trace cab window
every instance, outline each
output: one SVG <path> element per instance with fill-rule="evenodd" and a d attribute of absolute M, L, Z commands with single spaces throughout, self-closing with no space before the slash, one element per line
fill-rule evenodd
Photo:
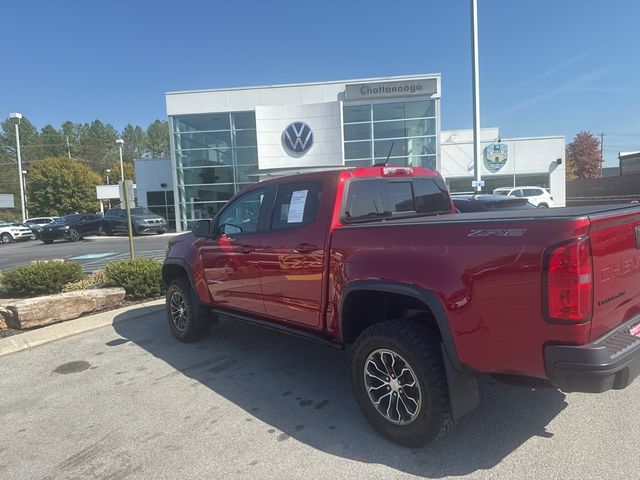
<path fill-rule="evenodd" d="M 302 182 L 280 185 L 276 196 L 271 224 L 272 230 L 294 228 L 312 223 L 316 219 L 320 203 L 322 183 L 317 182 Z"/>
<path fill-rule="evenodd" d="M 232 202 L 220 215 L 217 224 L 219 230 L 223 233 L 227 232 L 240 233 L 255 233 L 258 229 L 258 222 L 266 190 L 264 189 L 259 189 L 247 193 Z"/>

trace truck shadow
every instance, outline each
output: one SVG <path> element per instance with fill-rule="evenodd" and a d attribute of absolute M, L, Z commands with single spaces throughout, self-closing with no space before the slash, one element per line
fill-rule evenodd
<path fill-rule="evenodd" d="M 206 340 L 193 344 L 180 344 L 171 336 L 163 312 L 127 321 L 116 316 L 114 327 L 119 334 L 173 367 L 176 374 L 182 374 L 200 383 L 274 429 L 273 442 L 286 442 L 290 437 L 329 454 L 360 462 L 382 464 L 399 471 L 430 478 L 463 475 L 494 466 L 533 436 L 552 437 L 545 428 L 566 406 L 565 395 L 555 389 L 503 384 L 488 377 L 481 378 L 481 406 L 461 420 L 456 429 L 430 449 L 408 449 L 400 447 L 379 436 L 362 416 L 353 396 L 350 381 L 350 354 L 260 328 L 233 322 L 224 322 L 213 328 Z"/>

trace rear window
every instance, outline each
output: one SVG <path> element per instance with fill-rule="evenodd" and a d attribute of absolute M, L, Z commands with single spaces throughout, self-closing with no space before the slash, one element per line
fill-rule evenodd
<path fill-rule="evenodd" d="M 343 217 L 346 222 L 352 222 L 380 218 L 390 218 L 396 216 L 427 215 L 450 213 L 451 209 L 450 199 L 444 182 L 440 176 L 430 178 L 392 179 L 364 179 L 352 180 L 349 184 L 343 213 Z"/>

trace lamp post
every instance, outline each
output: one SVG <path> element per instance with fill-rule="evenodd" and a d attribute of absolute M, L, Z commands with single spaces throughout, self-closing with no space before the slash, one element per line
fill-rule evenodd
<path fill-rule="evenodd" d="M 123 149 L 124 140 L 122 139 L 117 139 L 116 142 L 119 148 L 120 162 L 121 175 L 121 179 L 124 183 L 125 178 L 124 177 L 123 153 L 122 147 Z"/>
<path fill-rule="evenodd" d="M 27 217 L 26 218 L 26 213 L 24 195 L 24 184 L 23 179 L 21 155 L 19 135 L 19 125 L 22 118 L 22 114 L 15 112 L 9 114 L 9 119 L 16 119 L 17 121 L 15 124 L 16 141 L 17 149 L 17 157 L 19 178 L 20 194 L 21 209 L 22 215 L 22 221 L 25 222 Z"/>
<path fill-rule="evenodd" d="M 24 199 L 24 212 L 25 220 L 29 217 L 28 206 L 27 200 L 28 200 L 26 192 L 27 188 L 26 182 L 27 170 L 22 170 L 23 179 L 23 183 L 25 192 Z"/>
<path fill-rule="evenodd" d="M 472 50 L 472 87 L 473 109 L 473 138 L 474 178 L 473 185 L 476 192 L 479 193 L 482 191 L 482 180 L 480 160 L 481 155 L 480 136 L 480 113 L 479 68 L 478 45 L 477 6 L 477 0 L 471 0 L 471 28 Z"/>

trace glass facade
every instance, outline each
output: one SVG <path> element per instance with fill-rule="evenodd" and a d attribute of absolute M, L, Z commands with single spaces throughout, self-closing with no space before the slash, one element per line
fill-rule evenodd
<path fill-rule="evenodd" d="M 258 163 L 255 112 L 238 112 L 184 115 L 172 117 L 174 149 L 175 154 L 179 216 L 182 230 L 188 229 L 195 220 L 212 217 L 234 194 L 246 185 L 257 182 Z"/>
<path fill-rule="evenodd" d="M 354 167 L 365 166 L 384 161 L 389 157 L 388 164 L 418 166 L 435 169 L 437 164 L 437 139 L 436 100 L 420 100 L 415 101 L 380 103 L 353 105 L 346 104 L 343 108 L 343 130 L 345 165 Z"/>
<path fill-rule="evenodd" d="M 175 230 L 175 217 L 174 194 L 172 190 L 164 190 L 160 191 L 146 191 L 147 204 L 147 208 L 152 212 L 163 217 L 167 220 L 169 230 Z"/>

